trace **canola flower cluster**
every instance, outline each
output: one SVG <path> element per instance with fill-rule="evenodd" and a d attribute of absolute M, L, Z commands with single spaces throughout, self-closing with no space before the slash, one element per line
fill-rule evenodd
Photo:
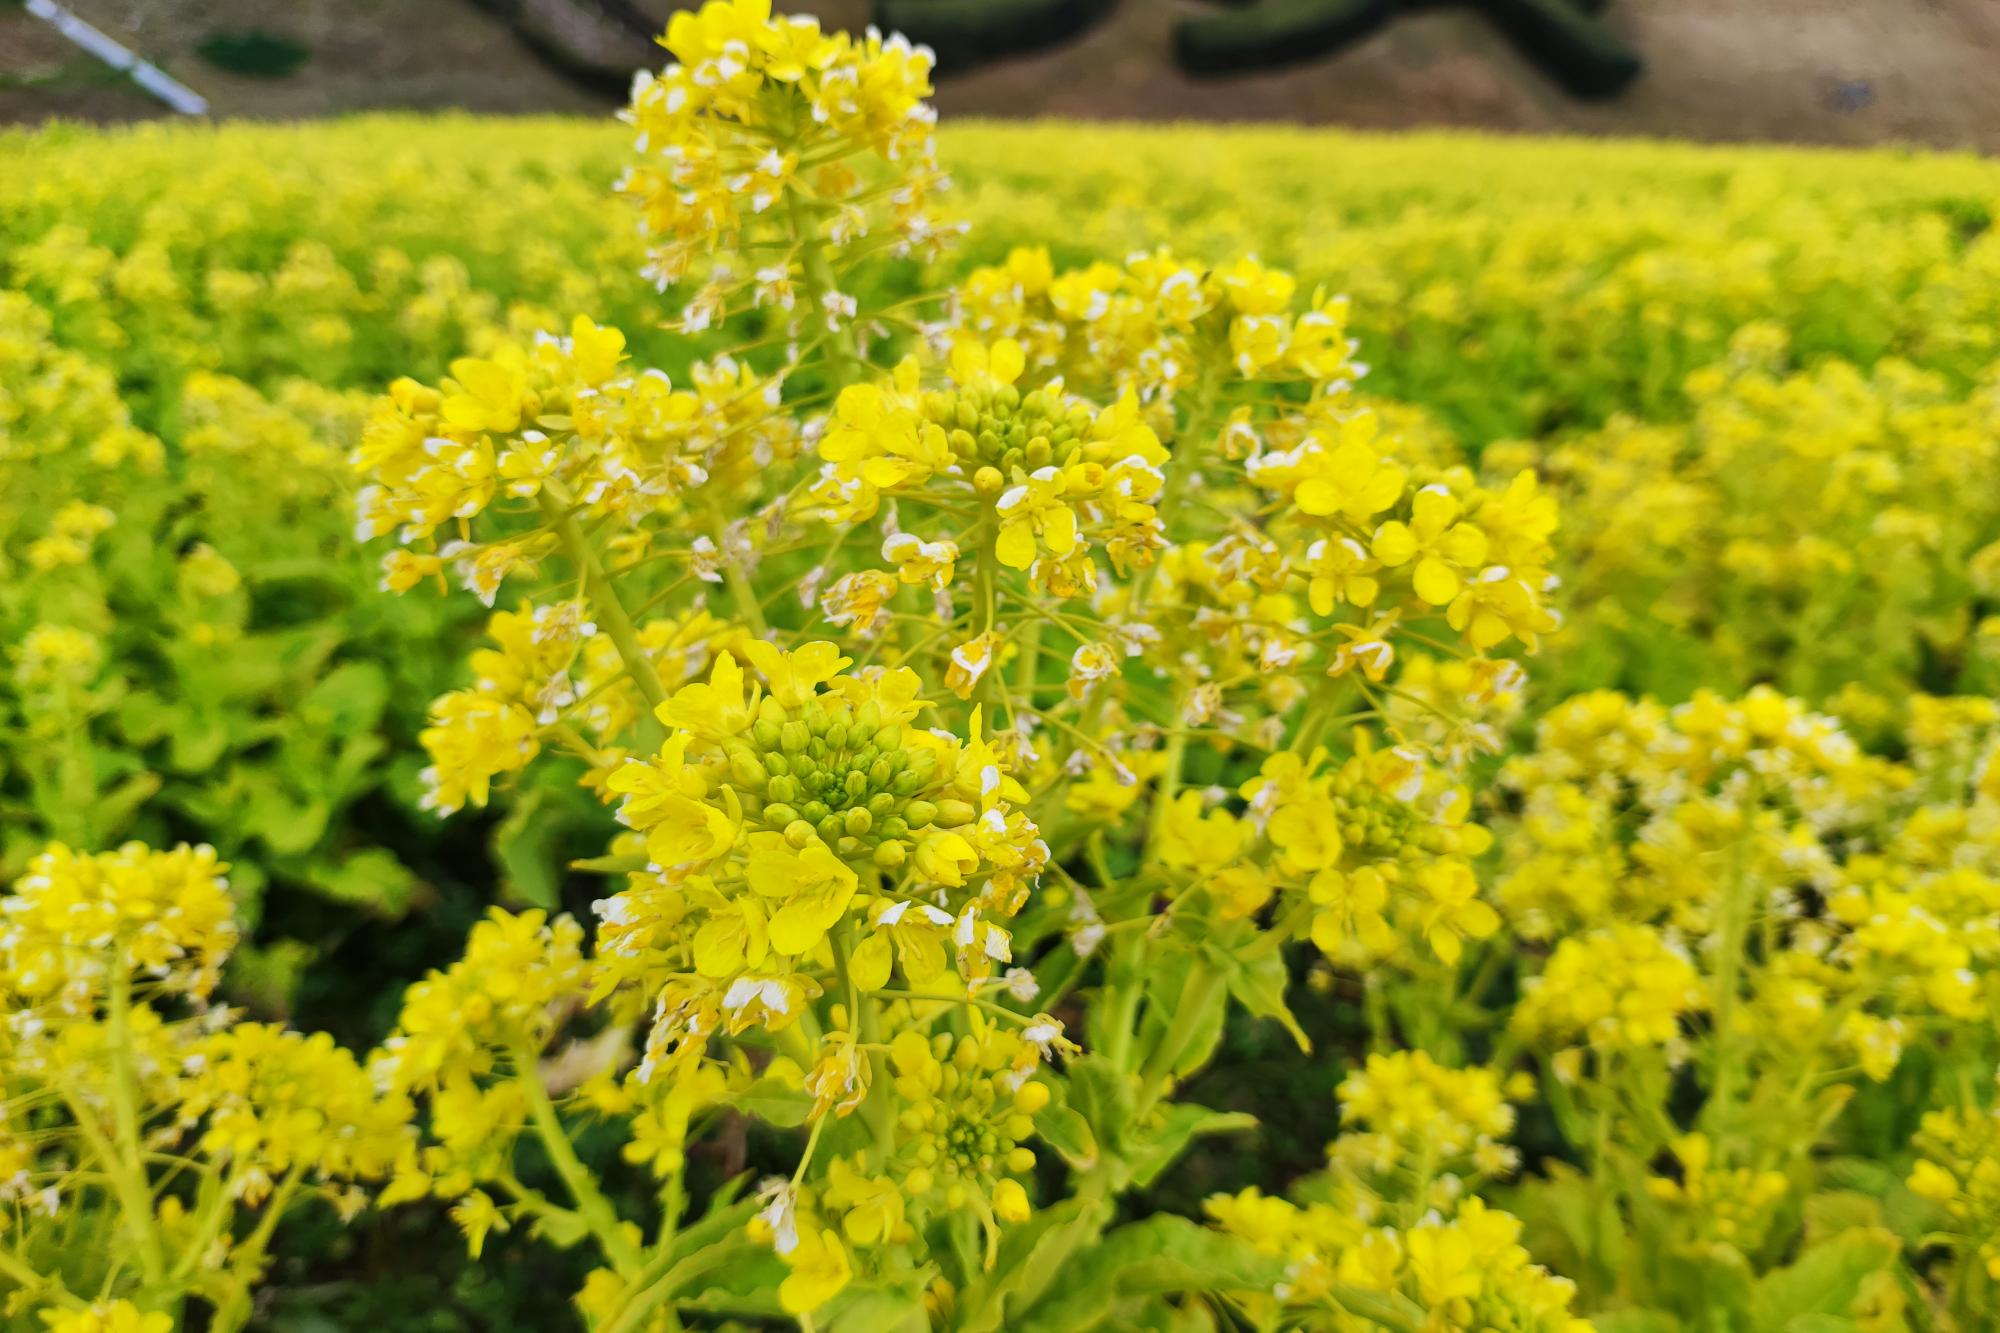
<path fill-rule="evenodd" d="M 578 1319 L 621 1331 L 737 1317 L 818 1327 L 1447 1329 L 1984 1327 L 1996 1300 L 1994 713 L 1989 686 L 1999 517 L 1971 476 L 1994 454 L 1995 176 L 1977 161 L 1816 159 L 1647 147 L 1331 138 L 1327 171 L 1300 171 L 1298 133 L 934 129 L 927 51 L 721 0 L 676 16 L 615 137 L 568 124 L 372 121 L 314 131 L 0 141 L 0 229 L 0 413 L 8 653 L 0 778 L 16 892 L 1 905 L 8 1048 L 0 1280 L 27 1327 L 145 1332 L 250 1319 L 279 1221 L 316 1197 L 351 1224 L 367 1202 L 450 1217 L 475 1262 L 545 1246 L 576 1257 Z M 237 1015 L 216 997 L 281 999 L 316 943 L 249 947 L 262 885 L 394 912 L 416 884 L 352 822 L 389 795 L 441 815 L 501 806 L 495 848 L 517 896 L 404 995 L 390 1035 L 369 1055 Z M 1304 957 L 1312 987 L 1365 1022 L 1323 1173 L 1208 1200 L 1205 1224 L 1141 1212 L 1197 1141 L 1250 1127 L 1185 1095 L 1231 1032 L 1268 1020 L 1309 1051 L 1288 983 Z M 196 826 L 224 849 L 69 851 Z M 576 832 L 600 856 L 524 874 Z"/>
<path fill-rule="evenodd" d="M 428 1143 L 390 1194 L 447 1197 L 473 1248 L 520 1220 L 587 1233 L 605 1262 L 578 1299 L 588 1319 L 622 1327 L 676 1294 L 660 1270 L 681 1224 L 690 1117 L 716 1103 L 804 1118 L 811 1133 L 794 1173 L 757 1191 L 748 1235 L 783 1262 L 778 1304 L 806 1323 L 856 1287 L 946 1318 L 1019 1295 L 1008 1232 L 1055 1221 L 1035 1204 L 1038 1138 L 1083 1175 L 1079 1238 L 1104 1231 L 1110 1198 L 1186 1145 L 1164 1096 L 1206 1057 L 1189 1037 L 1246 987 L 1305 1044 L 1271 976 L 1293 938 L 1353 960 L 1408 927 L 1446 964 L 1498 925 L 1470 865 L 1487 846 L 1461 775 L 1522 675 L 1502 645 L 1531 649 L 1559 622 L 1549 602 L 1557 507 L 1526 471 L 1496 489 L 1396 432 L 1399 416 L 1360 400 L 1344 302 L 1249 258 L 1217 267 L 1156 252 L 1066 273 L 1032 249 L 905 314 L 827 300 L 875 254 L 870 208 L 787 164 L 874 154 L 903 175 L 864 197 L 906 247 L 932 180 L 920 56 L 893 41 L 854 45 L 722 0 L 677 20 L 664 42 L 680 63 L 633 92 L 639 151 L 672 162 L 672 191 L 644 168 L 630 178 L 663 280 L 682 277 L 695 247 L 720 242 L 773 259 L 751 285 L 780 335 L 674 378 L 630 362 L 624 335 L 589 319 L 455 361 L 436 385 L 403 379 L 373 411 L 356 451 L 361 537 L 393 536 L 384 584 L 459 583 L 483 599 L 528 598 L 493 617 L 474 686 L 441 697 L 425 734 L 427 802 L 442 812 L 485 803 L 548 752 L 570 756 L 626 829 L 590 867 L 613 878 L 587 951 L 569 921 L 496 915 L 458 964 L 414 988 L 377 1070 L 431 1107 Z M 632 1151 L 659 1176 L 660 1219 L 635 1228 L 587 1178 L 540 1078 L 566 1008 L 591 1002 L 636 1034 L 628 1064 L 613 1054 L 572 1107 L 632 1117 Z M 1056 957 L 1074 978 L 1102 956 L 1111 1026 L 1088 1054 L 1045 1005 L 1032 959 Z M 550 1200 L 512 1178 L 516 1137 L 541 1139 L 570 1197 Z M 1406 671 L 1448 736 L 1382 706 Z M 1266 756 L 1228 786 L 1192 780 L 1246 751 Z M 789 232 L 752 229 L 766 211 L 791 216 Z M 708 289 L 742 278 L 721 261 Z"/>
<path fill-rule="evenodd" d="M 1251 1309 L 1269 1317 L 1279 1311 L 1305 1326 L 1346 1331 L 1390 1327 L 1519 1329 L 1526 1333 L 1578 1333 L 1593 1326 L 1570 1311 L 1575 1285 L 1535 1263 L 1519 1242 L 1523 1223 L 1471 1193 L 1483 1178 L 1510 1174 L 1516 1158 L 1502 1143 L 1516 1121 L 1507 1097 L 1530 1094 L 1532 1079 L 1511 1079 L 1505 1091 L 1493 1069 L 1447 1069 L 1421 1052 L 1374 1055 L 1338 1089 L 1346 1131 L 1328 1146 L 1329 1171 L 1297 1186 L 1298 1202 L 1267 1196 L 1255 1188 L 1209 1199 L 1205 1208 L 1215 1227 L 1284 1262 L 1283 1278 L 1269 1291 L 1243 1294 Z"/>
<path fill-rule="evenodd" d="M 176 1326 L 174 1313 L 190 1298 L 206 1302 L 216 1328 L 244 1328 L 269 1262 L 269 1243 L 278 1220 L 310 1199 L 323 1198 L 350 1217 L 367 1205 L 367 1189 L 414 1149 L 408 1101 L 381 1093 L 354 1055 L 328 1038 L 245 1020 L 213 999 L 221 966 L 239 936 L 224 865 L 207 846 L 156 851 L 136 843 L 90 856 L 55 843 L 32 860 L 0 905 L 0 1008 L 4 1009 L 5 1078 L 0 1133 L 6 1224 L 0 1231 L 0 1268 L 10 1284 L 9 1313 L 36 1311 L 50 1328 L 152 1332 Z"/>
<path fill-rule="evenodd" d="M 1844 692 L 1840 709 L 1856 726 L 1894 735 L 1892 759 L 1858 744 L 1845 721 L 1762 686 L 1733 701 L 1705 691 L 1674 708 L 1605 691 L 1577 696 L 1547 712 L 1532 749 L 1504 763 L 1499 782 L 1513 810 L 1500 824 L 1493 898 L 1517 957 L 1517 998 L 1492 1010 L 1504 1048 L 1532 1059 L 1557 1128 L 1582 1154 L 1582 1171 L 1523 1186 L 1523 1203 L 1583 1188 L 1630 1220 L 1629 1240 L 1558 1225 L 1578 1276 L 1613 1273 L 1632 1303 L 1693 1316 L 1689 1271 L 1641 1254 L 1707 1254 L 1695 1271 L 1734 1266 L 1773 1287 L 1797 1278 L 1783 1263 L 1837 1181 L 1826 1162 L 1892 1106 L 1931 1106 L 1915 1139 L 1911 1190 L 1939 1202 L 1964 1259 L 1937 1271 L 1939 1317 L 1977 1322 L 1990 1301 L 1978 1191 L 1977 1108 L 1988 1104 L 1996 1054 L 1991 1021 L 2000 992 L 1992 945 L 2000 888 L 1992 847 L 2000 816 L 1993 776 L 2000 712 L 1989 698 L 1912 695 L 1898 705 L 1859 688 Z M 1850 1311 L 1895 1309 L 1899 1243 L 1917 1263 L 1920 1231 L 1897 1233 L 1885 1199 L 1871 1198 L 1818 1262 L 1848 1267 Z M 1693 1113 L 1677 1110 L 1676 1085 L 1700 1089 Z"/>

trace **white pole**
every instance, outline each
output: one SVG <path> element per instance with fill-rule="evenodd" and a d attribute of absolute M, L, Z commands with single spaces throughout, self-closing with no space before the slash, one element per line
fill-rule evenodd
<path fill-rule="evenodd" d="M 27 0 L 26 7 L 29 13 L 50 23 L 65 37 L 112 68 L 129 73 L 135 82 L 177 112 L 191 116 L 206 115 L 209 108 L 206 100 L 150 63 L 140 58 L 120 43 L 51 0 Z"/>

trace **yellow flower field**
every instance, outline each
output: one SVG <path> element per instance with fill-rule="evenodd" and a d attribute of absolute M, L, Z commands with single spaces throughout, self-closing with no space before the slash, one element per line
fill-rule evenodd
<path fill-rule="evenodd" d="M 1 1318 L 22 1330 L 700 1328 L 1973 1333 L 2000 1319 L 2000 229 L 2000 164 L 1968 157 L 1288 130 L 933 123 L 924 51 L 719 0 L 675 20 L 620 124 L 379 116 L 323 125 L 41 131 L 0 136 L 0 871 Z"/>

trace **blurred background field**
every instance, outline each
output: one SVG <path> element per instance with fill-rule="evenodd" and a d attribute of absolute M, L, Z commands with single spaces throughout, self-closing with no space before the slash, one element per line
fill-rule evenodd
<path fill-rule="evenodd" d="M 1075 39 L 943 79 L 936 101 L 946 122 L 966 116 L 1290 121 L 1386 128 L 1439 125 L 1502 130 L 1837 144 L 1901 143 L 2000 150 L 2000 7 L 1983 0 L 1636 0 L 1577 5 L 1644 60 L 1644 73 L 1616 99 L 1580 102 L 1550 84 L 1480 11 L 1451 4 L 1417 4 L 1345 49 L 1284 68 L 1219 79 L 1193 79 L 1175 66 L 1175 28 L 1232 11 L 1192 0 L 1126 0 L 1125 4 L 1069 3 L 1052 8 L 1106 13 Z M 653 58 L 640 31 L 670 10 L 668 0 L 308 0 L 278 8 L 248 0 L 77 0 L 72 9 L 206 95 L 219 115 L 293 119 L 389 109 L 607 113 L 622 97 L 621 71 Z M 35 121 L 51 115 L 118 121 L 162 114 L 152 99 L 102 70 L 9 0 L 0 4 L 0 120 Z M 812 0 L 796 8 L 856 30 L 877 14 L 865 0 Z M 564 40 L 598 64 L 595 76 L 563 70 L 518 31 Z M 1267 7 L 1309 8 L 1322 0 L 1266 0 Z M 246 36 L 274 39 L 275 49 L 243 45 Z M 928 0 L 901 0 L 904 15 Z"/>
<path fill-rule="evenodd" d="M 102 635 L 78 686 L 57 697 L 14 666 L 21 743 L 1 792 L 10 872 L 39 839 L 208 838 L 236 862 L 254 933 L 238 967 L 239 993 L 361 1040 L 380 1028 L 374 977 L 398 977 L 493 899 L 587 905 L 556 867 L 603 836 L 607 816 L 556 783 L 447 824 L 415 809 L 425 703 L 456 682 L 483 615 L 473 600 L 380 597 L 373 555 L 351 541 L 346 455 L 371 394 L 399 372 L 435 378 L 462 351 L 587 310 L 631 331 L 635 354 L 676 374 L 715 343 L 667 329 L 674 303 L 639 276 L 641 243 L 608 185 L 623 165 L 624 134 L 598 120 L 370 117 L 321 126 L 58 128 L 0 135 L 0 413 L 24 462 L 4 499 L 10 567 L 39 572 L 0 598 L 9 643 L 53 622 Z M 1200 258 L 1251 250 L 1351 296 L 1370 390 L 1439 457 L 1542 467 L 1571 508 L 1569 628 L 1536 666 L 1545 697 L 1606 685 L 1676 697 L 1770 680 L 1820 703 L 1852 688 L 1947 691 L 1991 686 L 1991 554 L 2000 500 L 1955 478 L 1994 447 L 2000 323 L 2000 165 L 1977 157 L 1268 129 L 1147 129 L 959 122 L 941 137 L 970 239 L 938 275 L 891 267 L 879 280 L 914 290 L 1048 237 L 1058 264 L 1081 264 L 1167 243 Z M 94 757 L 50 766 L 34 737 L 91 738 Z M 369 926 L 415 909 L 424 926 L 387 937 Z M 119 516 L 100 532 L 83 512 L 95 505 Z"/>

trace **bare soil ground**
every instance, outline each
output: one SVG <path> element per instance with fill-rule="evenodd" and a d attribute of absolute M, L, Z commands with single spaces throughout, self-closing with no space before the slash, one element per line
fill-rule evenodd
<path fill-rule="evenodd" d="M 1067 48 L 978 70 L 944 83 L 937 98 L 945 115 L 1270 120 L 1389 128 L 1439 124 L 1505 130 L 1840 144 L 1900 142 L 2000 152 L 2000 0 L 1613 0 L 1606 20 L 1645 54 L 1648 71 L 1623 97 L 1608 103 L 1578 103 L 1555 90 L 1478 15 L 1448 8 L 1406 17 L 1347 51 L 1283 72 L 1217 81 L 1192 81 L 1174 69 L 1169 53 L 1172 24 L 1195 8 L 1184 0 L 1126 0 L 1108 21 Z M 616 103 L 616 90 L 582 85 L 546 65 L 497 19 L 466 0 L 260 0 L 71 0 L 71 6 L 206 95 L 219 115 L 294 119 L 385 107 L 600 113 Z M 117 120 L 158 113 L 146 97 L 107 79 L 35 20 L 0 0 L 0 121 L 35 121 L 54 116 Z M 194 53 L 211 32 L 261 27 L 304 43 L 312 57 L 291 77 L 265 80 L 224 74 Z M 866 22 L 866 0 L 801 0 L 794 6 L 848 27 Z M 672 0 L 646 0 L 649 11 L 664 14 Z"/>

